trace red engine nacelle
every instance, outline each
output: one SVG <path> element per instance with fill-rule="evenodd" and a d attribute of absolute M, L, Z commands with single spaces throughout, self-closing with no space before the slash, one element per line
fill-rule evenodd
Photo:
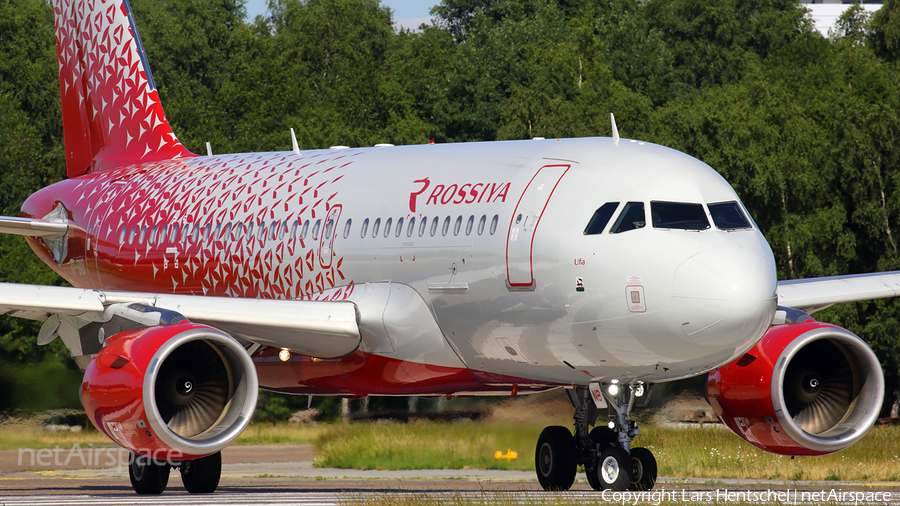
<path fill-rule="evenodd" d="M 98 429 L 126 449 L 158 459 L 185 460 L 218 452 L 236 439 L 251 420 L 258 396 L 258 380 L 252 361 L 242 346 L 227 334 L 207 326 L 184 322 L 176 324 L 122 332 L 110 338 L 86 369 L 82 386 L 82 402 L 91 421 Z"/>
<path fill-rule="evenodd" d="M 874 424 L 880 411 L 884 394 L 884 381 L 879 361 L 867 344 L 854 334 L 837 326 L 815 322 L 805 322 L 772 327 L 756 346 L 739 359 L 710 373 L 708 380 L 708 400 L 718 416 L 732 431 L 759 448 L 782 455 L 822 455 L 842 450 L 859 440 Z"/>

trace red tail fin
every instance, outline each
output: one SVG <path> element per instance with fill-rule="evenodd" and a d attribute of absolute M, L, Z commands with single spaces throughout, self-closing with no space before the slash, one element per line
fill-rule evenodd
<path fill-rule="evenodd" d="M 175 137 L 164 114 L 129 5 L 127 0 L 54 0 L 54 8 L 67 170 L 68 177 L 130 163 L 193 156 Z"/>

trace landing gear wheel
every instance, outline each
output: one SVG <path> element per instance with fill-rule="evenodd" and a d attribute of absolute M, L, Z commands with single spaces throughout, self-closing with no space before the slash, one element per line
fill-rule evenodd
<path fill-rule="evenodd" d="M 597 479 L 602 490 L 624 491 L 630 486 L 632 475 L 632 465 L 631 458 L 627 451 L 620 447 L 609 447 L 602 452 L 598 465 L 596 469 Z"/>
<path fill-rule="evenodd" d="M 160 464 L 150 458 L 131 454 L 129 461 L 129 475 L 132 486 L 135 492 L 140 495 L 158 495 L 162 493 L 167 486 L 170 472 L 168 464 Z"/>
<path fill-rule="evenodd" d="M 617 434 L 611 429 L 605 426 L 598 426 L 591 430 L 589 436 L 593 443 L 598 446 L 601 453 L 607 448 L 617 446 L 618 440 Z M 597 470 L 596 464 L 592 469 L 586 469 L 585 474 L 588 482 L 592 489 L 598 491 L 603 490 Z"/>
<path fill-rule="evenodd" d="M 186 490 L 190 493 L 211 493 L 215 491 L 218 485 L 220 479 L 222 464 L 221 452 L 218 452 L 209 456 L 185 462 L 181 467 L 181 475 L 183 484 Z"/>
<path fill-rule="evenodd" d="M 536 469 L 539 482 L 544 490 L 563 491 L 570 489 L 574 481 L 576 470 L 576 460 L 574 439 L 568 428 L 560 426 L 551 426 L 544 429 L 538 439 L 535 456 Z"/>
<path fill-rule="evenodd" d="M 654 487 L 657 477 L 657 463 L 651 451 L 645 448 L 631 448 L 631 458 L 633 470 L 632 480 L 628 490 L 635 491 L 643 491 L 650 490 Z"/>
<path fill-rule="evenodd" d="M 618 436 L 615 431 L 605 426 L 598 426 L 591 430 L 590 437 L 595 444 L 599 444 L 601 452 L 609 446 L 618 446 Z"/>

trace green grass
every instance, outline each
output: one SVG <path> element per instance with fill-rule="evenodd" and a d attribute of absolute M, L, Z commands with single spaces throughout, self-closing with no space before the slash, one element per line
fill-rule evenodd
<path fill-rule="evenodd" d="M 332 426 L 319 438 L 314 466 L 321 467 L 392 470 L 407 469 L 497 469 L 534 470 L 534 446 L 544 423 L 487 422 L 465 424 L 443 423 L 381 424 L 368 422 Z M 746 479 L 900 481 L 900 427 L 875 427 L 860 442 L 841 452 L 821 457 L 788 457 L 771 454 L 752 446 L 719 426 L 675 428 L 646 425 L 634 445 L 648 447 L 656 454 L 660 475 L 711 479 L 740 478 Z M 515 462 L 495 461 L 493 456 L 496 449 L 505 452 L 509 448 L 518 452 L 519 458 Z"/>
<path fill-rule="evenodd" d="M 329 426 L 320 424 L 314 425 L 302 425 L 285 423 L 271 424 L 264 423 L 262 424 L 252 424 L 245 430 L 234 444 L 239 445 L 289 444 L 313 444 L 320 437 L 329 430 Z"/>
<path fill-rule="evenodd" d="M 83 447 L 89 444 L 96 446 L 117 446 L 110 439 L 92 427 L 78 432 L 48 432 L 33 424 L 18 424 L 9 426 L 0 425 L 0 450 L 13 450 L 23 448 L 39 449 L 60 447 L 69 448 L 76 443 Z M 289 444 L 312 444 L 329 429 L 327 425 L 301 425 L 281 423 L 277 424 L 255 424 L 248 427 L 234 444 L 239 445 Z"/>
<path fill-rule="evenodd" d="M 705 478 L 735 478 L 789 480 L 833 480 L 900 481 L 900 426 L 876 426 L 859 442 L 840 452 L 824 456 L 791 458 L 768 453 L 747 443 L 729 431 L 715 426 L 682 429 L 645 426 L 635 445 L 648 447 L 656 455 L 660 475 Z"/>
<path fill-rule="evenodd" d="M 47 448 L 70 448 L 75 444 L 85 447 L 90 444 L 97 446 L 116 446 L 113 442 L 104 435 L 98 431 L 91 429 L 75 433 L 71 432 L 54 433 L 43 431 L 36 427 L 16 427 L 12 428 L 0 427 L 0 450 L 14 450 L 22 448 L 40 449 Z"/>
<path fill-rule="evenodd" d="M 414 422 L 410 424 L 366 422 L 331 426 L 317 441 L 317 453 L 314 463 L 315 467 L 327 467 L 390 470 L 411 469 L 465 469 L 469 468 L 530 470 L 534 468 L 534 445 L 544 424 L 528 423 L 490 423 Z M 518 460 L 510 462 L 494 460 L 494 452 L 499 450 L 506 454 L 508 448 L 518 452 Z"/>

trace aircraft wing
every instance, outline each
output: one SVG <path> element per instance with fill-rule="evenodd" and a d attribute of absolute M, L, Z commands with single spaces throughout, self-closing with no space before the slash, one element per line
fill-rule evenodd
<path fill-rule="evenodd" d="M 43 339 L 55 337 L 58 325 L 69 324 L 78 329 L 92 322 L 106 322 L 112 317 L 109 308 L 114 305 L 138 304 L 177 312 L 192 322 L 210 325 L 234 336 L 262 345 L 287 348 L 303 354 L 323 358 L 339 357 L 355 351 L 361 342 L 356 305 L 348 301 L 314 301 L 255 299 L 108 291 L 51 286 L 0 283 L 0 313 L 46 322 L 41 332 Z"/>
<path fill-rule="evenodd" d="M 65 236 L 68 230 L 68 224 L 64 222 L 47 220 L 48 219 L 34 219 L 14 217 L 0 216 L 0 233 L 39 237 L 60 237 Z"/>
<path fill-rule="evenodd" d="M 836 303 L 857 301 L 900 296 L 900 271 L 872 273 L 780 281 L 778 285 L 778 305 L 802 310 L 810 314 L 814 312 L 828 307 Z"/>

